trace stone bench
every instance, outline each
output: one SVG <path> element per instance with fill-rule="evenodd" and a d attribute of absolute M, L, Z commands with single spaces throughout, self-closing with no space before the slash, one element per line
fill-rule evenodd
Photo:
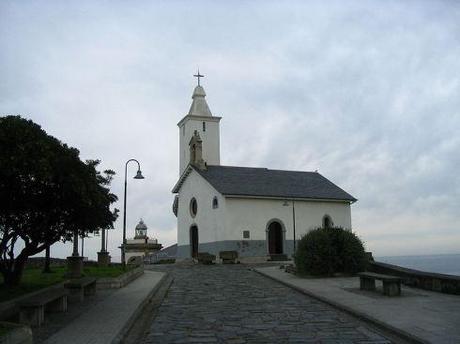
<path fill-rule="evenodd" d="M 84 277 L 77 279 L 73 279 L 65 283 L 64 286 L 69 292 L 69 300 L 72 302 L 79 302 L 83 301 L 85 296 L 92 295 L 96 293 L 96 278 L 92 277 Z"/>
<path fill-rule="evenodd" d="M 399 277 L 368 272 L 362 272 L 357 274 L 360 278 L 360 290 L 369 290 L 376 291 L 375 280 L 381 280 L 383 283 L 383 294 L 389 296 L 401 296 L 401 285 L 402 279 Z"/>
<path fill-rule="evenodd" d="M 285 271 L 285 272 L 290 273 L 295 275 L 297 272 L 297 267 L 292 264 L 290 264 L 284 267 Z"/>
<path fill-rule="evenodd" d="M 18 304 L 20 311 L 19 313 L 20 323 L 32 326 L 41 326 L 45 318 L 45 311 L 54 312 L 67 312 L 67 300 L 69 291 L 63 288 L 52 288 L 46 290 L 43 292 L 21 300 Z"/>
<path fill-rule="evenodd" d="M 235 264 L 238 257 L 238 252 L 236 251 L 220 251 L 219 254 L 220 259 L 222 259 L 222 263 L 225 264 Z"/>
<path fill-rule="evenodd" d="M 214 260 L 215 262 L 216 256 L 207 252 L 200 252 L 197 254 L 197 258 L 198 262 L 207 265 L 209 265 L 213 263 Z"/>

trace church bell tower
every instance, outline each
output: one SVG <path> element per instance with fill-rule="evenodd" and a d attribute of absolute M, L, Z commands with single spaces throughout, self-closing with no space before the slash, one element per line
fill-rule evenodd
<path fill-rule="evenodd" d="M 205 99 L 206 94 L 203 88 L 200 84 L 200 78 L 203 77 L 199 72 L 194 76 L 198 78 L 198 84 L 193 91 L 191 107 L 187 115 L 178 123 L 179 131 L 179 155 L 180 165 L 179 176 L 183 173 L 188 164 L 195 162 L 194 149 L 190 146 L 195 140 L 200 139 L 201 151 L 202 166 L 209 165 L 220 165 L 220 133 L 219 125 L 221 117 L 213 116 Z M 192 157 L 194 161 L 190 161 Z"/>

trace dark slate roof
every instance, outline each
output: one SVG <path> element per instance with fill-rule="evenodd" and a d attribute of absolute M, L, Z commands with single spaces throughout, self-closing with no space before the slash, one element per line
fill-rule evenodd
<path fill-rule="evenodd" d="M 223 166 L 208 166 L 206 170 L 195 169 L 198 173 L 210 183 L 217 191 L 224 195 L 287 198 L 317 199 L 340 200 L 355 202 L 355 198 L 321 175 L 316 172 L 303 172 L 279 170 L 272 170 L 264 168 L 237 167 Z"/>

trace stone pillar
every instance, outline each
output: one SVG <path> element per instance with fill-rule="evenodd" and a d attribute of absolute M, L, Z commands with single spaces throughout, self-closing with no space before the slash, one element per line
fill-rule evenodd
<path fill-rule="evenodd" d="M 67 257 L 67 264 L 68 276 L 71 278 L 79 278 L 82 276 L 83 266 L 83 257 L 79 256 L 78 247 L 78 232 L 76 231 L 74 232 L 73 245 L 73 249 L 72 256 Z"/>
<path fill-rule="evenodd" d="M 71 278 L 79 278 L 82 276 L 83 266 L 83 257 L 79 256 L 71 256 L 67 257 L 67 262 L 68 276 Z"/>
<path fill-rule="evenodd" d="M 101 251 L 97 253 L 98 255 L 98 265 L 101 266 L 107 266 L 111 263 L 111 258 L 109 254 L 106 249 L 106 230 L 102 228 L 101 233 Z"/>
<path fill-rule="evenodd" d="M 397 296 L 401 295 L 401 286 L 400 282 L 390 281 L 392 282 L 383 281 L 383 294 L 387 296 Z"/>
<path fill-rule="evenodd" d="M 72 256 L 79 256 L 78 247 L 78 231 L 75 230 L 73 234 L 73 249 Z"/>
<path fill-rule="evenodd" d="M 106 245 L 106 242 L 105 229 L 102 229 L 101 232 L 101 252 L 103 252 L 107 249 L 105 249 Z"/>
<path fill-rule="evenodd" d="M 366 290 L 375 291 L 376 289 L 375 283 L 375 279 L 371 278 L 367 278 L 362 276 L 360 276 L 360 289 L 362 290 Z"/>
<path fill-rule="evenodd" d="M 98 265 L 101 266 L 108 266 L 111 262 L 111 257 L 107 251 L 101 251 L 97 253 L 98 255 Z"/>

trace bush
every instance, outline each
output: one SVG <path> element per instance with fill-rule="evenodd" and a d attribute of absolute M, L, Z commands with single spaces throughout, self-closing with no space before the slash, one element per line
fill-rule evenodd
<path fill-rule="evenodd" d="M 336 273 L 345 273 L 352 274 L 364 270 L 366 265 L 365 251 L 362 241 L 352 232 L 339 227 L 334 227 L 330 228 L 319 228 L 311 231 L 302 237 L 296 250 L 295 261 L 298 273 L 314 275 L 326 275 L 330 276 Z"/>

